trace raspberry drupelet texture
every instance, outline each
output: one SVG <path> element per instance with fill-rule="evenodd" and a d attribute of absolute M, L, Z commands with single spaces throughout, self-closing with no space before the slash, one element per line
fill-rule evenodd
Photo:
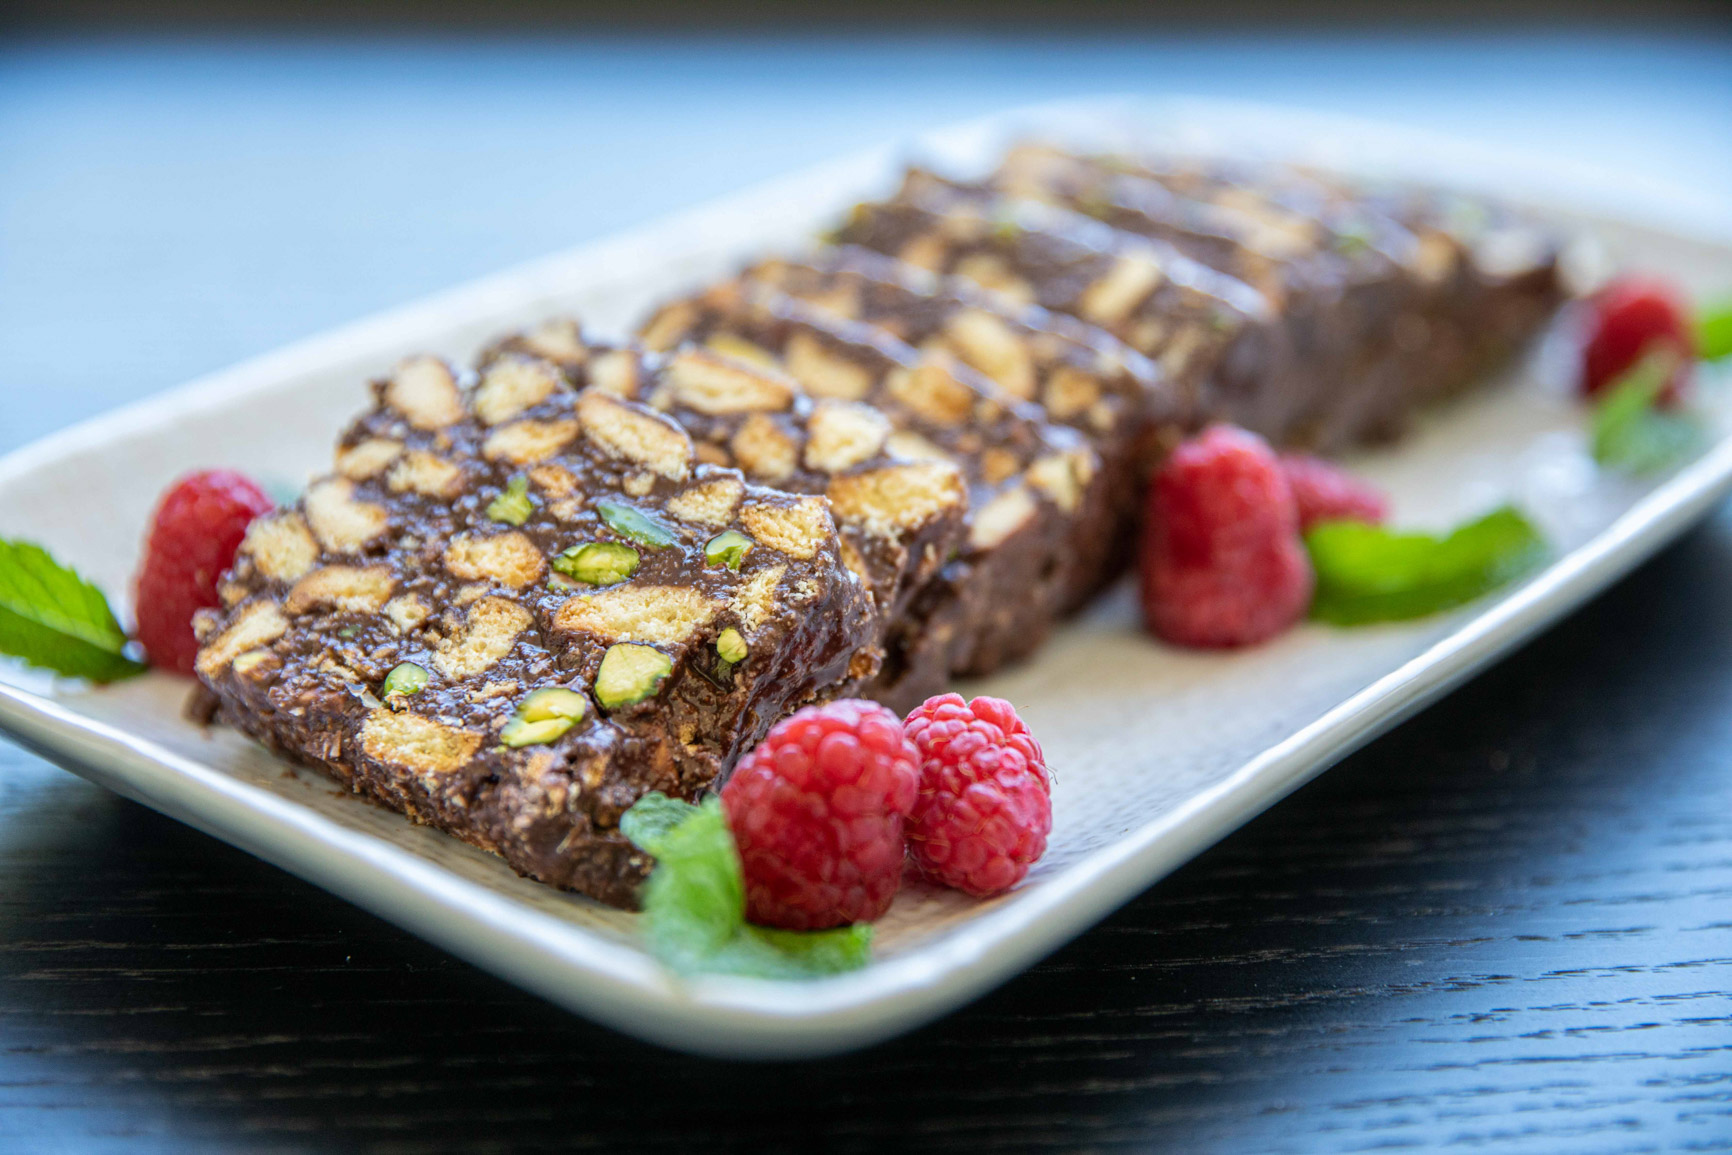
<path fill-rule="evenodd" d="M 908 829 L 908 850 L 925 876 L 978 898 L 998 894 L 1016 885 L 1043 854 L 1051 827 L 1050 784 L 1041 748 L 1008 701 L 984 696 L 968 701 L 953 692 L 930 699 L 907 716 L 906 732 L 920 759 L 920 789 Z"/>
<path fill-rule="evenodd" d="M 781 722 L 741 761 L 720 794 L 743 864 L 748 920 L 764 926 L 809 930 L 874 920 L 888 909 L 900 884 L 905 852 L 904 821 L 915 803 L 918 778 L 915 751 L 905 738 L 901 720 L 877 703 L 847 699 L 800 710 Z"/>
<path fill-rule="evenodd" d="M 1277 456 L 1261 438 L 1232 426 L 1216 425 L 1178 446 L 1150 483 L 1141 558 L 1141 589 L 1145 619 L 1150 630 L 1167 641 L 1195 647 L 1232 647 L 1262 642 L 1286 630 L 1305 614 L 1313 591 L 1314 574 L 1299 536 L 1298 508 Z"/>
<path fill-rule="evenodd" d="M 232 563 L 251 521 L 275 506 L 253 481 L 234 471 L 219 469 L 196 472 L 180 479 L 161 497 L 153 518 L 142 563 L 134 583 L 137 635 L 152 666 L 192 676 L 199 646 L 190 623 L 196 610 L 219 605 L 217 583 Z"/>
<path fill-rule="evenodd" d="M 1635 365 L 1647 353 L 1669 346 L 1679 358 L 1659 400 L 1667 405 L 1680 401 L 1689 381 L 1695 344 L 1690 312 L 1681 295 L 1668 283 L 1650 278 L 1628 277 L 1612 282 L 1592 300 L 1588 339 L 1584 348 L 1581 387 L 1584 394 L 1593 396 Z"/>
<path fill-rule="evenodd" d="M 1379 490 L 1345 469 L 1324 459 L 1301 453 L 1283 453 L 1279 461 L 1294 496 L 1301 533 L 1319 522 L 1331 520 L 1354 520 L 1381 525 L 1388 515 L 1387 500 Z"/>

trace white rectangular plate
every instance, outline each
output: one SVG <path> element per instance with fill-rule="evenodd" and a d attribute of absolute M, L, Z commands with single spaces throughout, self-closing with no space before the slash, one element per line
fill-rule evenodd
<path fill-rule="evenodd" d="M 860 973 L 802 984 L 719 978 L 676 983 L 637 945 L 633 917 L 519 878 L 497 860 L 349 795 L 322 774 L 289 766 L 227 731 L 203 731 L 180 718 L 186 683 L 156 675 L 102 690 L 0 667 L 0 728 L 71 770 L 265 858 L 557 1003 L 664 1045 L 720 1055 L 801 1055 L 839 1051 L 891 1035 L 952 1009 L 1045 954 L 1305 780 L 1579 605 L 1701 517 L 1732 487 L 1732 442 L 1719 439 L 1705 455 L 1663 480 L 1638 485 L 1597 472 L 1585 451 L 1583 410 L 1569 398 L 1566 348 L 1556 343 L 1502 385 L 1428 418 L 1409 441 L 1356 463 L 1392 493 L 1399 523 L 1434 527 L 1512 499 L 1541 521 L 1560 551 L 1556 563 L 1522 587 L 1439 619 L 1346 631 L 1306 625 L 1266 647 L 1235 654 L 1184 653 L 1142 635 L 1123 587 L 1066 629 L 1030 664 L 974 688 L 1011 698 L 1034 728 L 1057 774 L 1051 850 L 1020 889 L 988 904 L 914 888 L 880 925 L 875 963 Z M 886 191 L 907 154 L 959 168 L 979 164 L 1012 136 L 1030 131 L 1107 144 L 1124 137 L 1227 155 L 1271 154 L 1503 195 L 1562 225 L 1594 235 L 1616 261 L 1669 275 L 1697 292 L 1732 282 L 1732 225 L 1713 204 L 1377 126 L 1245 106 L 1100 101 L 1007 114 L 852 158 L 304 342 L 68 431 L 0 460 L 0 533 L 40 540 L 118 596 L 155 493 L 185 469 L 223 464 L 296 485 L 326 464 L 335 432 L 364 401 L 363 383 L 412 350 L 466 358 L 491 334 L 558 312 L 578 312 L 596 332 L 620 332 L 658 298 L 725 273 L 745 258 L 800 245 L 858 199 Z M 1721 430 L 1730 409 L 1719 382 L 1707 382 L 1706 403 Z"/>

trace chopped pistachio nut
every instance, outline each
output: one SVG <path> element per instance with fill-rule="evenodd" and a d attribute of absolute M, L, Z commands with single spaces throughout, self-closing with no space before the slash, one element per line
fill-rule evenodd
<path fill-rule="evenodd" d="M 516 526 L 522 526 L 533 513 L 533 503 L 528 494 L 528 479 L 519 475 L 510 481 L 506 490 L 492 500 L 487 508 L 487 515 L 490 519 L 507 523 Z"/>
<path fill-rule="evenodd" d="M 614 542 L 590 542 L 564 550 L 552 563 L 553 569 L 578 581 L 594 585 L 610 585 L 629 579 L 636 571 L 640 562 L 640 554 L 629 546 Z"/>
<path fill-rule="evenodd" d="M 562 687 L 547 687 L 533 692 L 517 707 L 516 715 L 528 722 L 539 722 L 554 719 L 562 719 L 574 722 L 582 720 L 587 708 L 587 701 L 581 693 Z"/>
<path fill-rule="evenodd" d="M 581 588 L 579 583 L 561 573 L 556 572 L 551 574 L 546 584 L 548 590 L 557 593 L 571 593 Z M 556 571 L 558 566 L 558 558 L 554 564 Z"/>
<path fill-rule="evenodd" d="M 1354 256 L 1364 252 L 1370 248 L 1375 238 L 1370 225 L 1363 221 L 1351 221 L 1340 227 L 1333 240 L 1333 246 L 1337 251 L 1349 256 Z"/>
<path fill-rule="evenodd" d="M 604 708 L 613 709 L 640 702 L 656 694 L 672 670 L 672 658 L 653 647 L 632 643 L 620 643 L 610 647 L 605 654 L 595 679 L 594 690 L 597 699 Z"/>
<path fill-rule="evenodd" d="M 595 506 L 603 521 L 615 532 L 629 540 L 649 548 L 664 548 L 674 545 L 678 540 L 672 529 L 656 518 L 632 506 L 610 501 L 596 501 Z"/>
<path fill-rule="evenodd" d="M 706 565 L 726 565 L 731 570 L 739 570 L 743 562 L 755 546 L 753 539 L 737 531 L 728 530 L 710 539 L 706 544 L 704 550 Z"/>
<path fill-rule="evenodd" d="M 719 635 L 715 644 L 718 655 L 727 663 L 734 665 L 744 661 L 750 651 L 743 636 L 737 628 L 729 627 Z"/>
<path fill-rule="evenodd" d="M 426 669 L 414 663 L 404 662 L 393 668 L 387 675 L 382 686 L 381 696 L 387 698 L 395 694 L 410 695 L 417 693 L 427 685 L 430 675 Z"/>
<path fill-rule="evenodd" d="M 500 731 L 500 742 L 507 747 L 514 748 L 551 743 L 569 731 L 574 723 L 569 719 L 553 718 L 541 721 L 528 721 L 520 717 L 512 717 Z"/>
<path fill-rule="evenodd" d="M 561 737 L 582 719 L 587 709 L 587 701 L 581 693 L 562 687 L 546 687 L 530 694 L 517 708 L 514 715 L 501 730 L 500 742 L 511 748 L 551 743 Z"/>

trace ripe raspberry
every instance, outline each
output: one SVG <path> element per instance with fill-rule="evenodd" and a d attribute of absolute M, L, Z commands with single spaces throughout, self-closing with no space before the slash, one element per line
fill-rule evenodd
<path fill-rule="evenodd" d="M 1301 533 L 1320 521 L 1348 519 L 1380 524 L 1387 518 L 1387 500 L 1380 491 L 1348 471 L 1324 459 L 1301 453 L 1283 453 L 1280 462 L 1296 503 Z"/>
<path fill-rule="evenodd" d="M 1594 298 L 1588 339 L 1584 349 L 1581 387 L 1584 395 L 1594 395 L 1638 362 L 1643 355 L 1662 345 L 1672 345 L 1680 359 L 1659 399 L 1666 404 L 1678 403 L 1689 382 L 1691 360 L 1695 357 L 1695 342 L 1689 309 L 1679 294 L 1666 282 L 1630 276 L 1611 283 Z"/>
<path fill-rule="evenodd" d="M 888 909 L 900 883 L 904 853 L 904 819 L 914 805 L 918 778 L 916 757 L 895 714 L 872 702 L 847 699 L 801 710 L 781 722 L 740 763 L 720 794 L 743 864 L 749 922 L 792 929 L 817 929 L 876 919 Z"/>
<path fill-rule="evenodd" d="M 966 703 L 959 694 L 950 693 L 927 700 L 907 717 L 906 732 L 920 758 L 920 793 L 909 822 L 909 850 L 922 872 L 936 881 L 980 898 L 999 893 L 1018 883 L 1044 852 L 1051 827 L 1050 786 L 1041 748 L 1008 701 L 983 696 Z"/>
<path fill-rule="evenodd" d="M 1201 647 L 1230 647 L 1263 641 L 1284 631 L 1306 613 L 1315 581 L 1310 562 L 1298 536 L 1298 512 L 1290 486 L 1274 453 L 1260 438 L 1236 427 L 1218 425 L 1179 445 L 1151 482 L 1141 560 L 1141 585 L 1145 619 L 1151 631 L 1170 642 Z"/>
<path fill-rule="evenodd" d="M 198 647 L 190 622 L 198 609 L 218 606 L 217 582 L 232 562 L 250 521 L 273 508 L 273 503 L 252 481 L 232 470 L 207 470 L 184 476 L 162 496 L 155 512 L 142 563 L 134 582 L 138 637 L 151 665 L 191 676 Z"/>

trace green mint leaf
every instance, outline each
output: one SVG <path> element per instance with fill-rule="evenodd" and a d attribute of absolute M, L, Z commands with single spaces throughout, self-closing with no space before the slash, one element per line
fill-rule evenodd
<path fill-rule="evenodd" d="M 102 592 L 71 569 L 59 564 L 43 548 L 28 542 L 0 539 L 0 651 L 44 669 L 97 682 L 108 682 L 142 673 L 146 667 L 124 655 L 127 638 Z"/>
<path fill-rule="evenodd" d="M 860 968 L 870 960 L 872 929 L 868 923 L 812 933 L 755 927 L 744 921 L 745 897 L 741 868 L 734 842 L 718 799 L 711 799 L 699 807 L 653 792 L 637 802 L 621 819 L 622 834 L 658 859 L 642 896 L 644 923 L 652 950 L 664 964 L 679 974 L 718 973 L 758 978 L 799 979 L 839 973 Z"/>
<path fill-rule="evenodd" d="M 764 944 L 772 954 L 759 963 L 759 974 L 775 964 L 789 968 L 774 977 L 794 978 L 843 973 L 864 967 L 870 961 L 873 926 L 869 923 L 860 923 L 829 930 L 806 932 L 762 928 L 748 925 L 745 929 L 748 937 Z"/>
<path fill-rule="evenodd" d="M 644 796 L 621 816 L 620 832 L 639 848 L 653 855 L 658 853 L 657 848 L 669 832 L 699 812 L 699 807 L 686 801 L 675 799 L 657 791 Z"/>
<path fill-rule="evenodd" d="M 1688 415 L 1660 410 L 1656 403 L 1677 364 L 1676 353 L 1667 350 L 1650 354 L 1609 384 L 1593 415 L 1591 440 L 1593 457 L 1601 466 L 1634 475 L 1652 474 L 1690 455 L 1705 442 L 1706 433 L 1698 420 Z"/>
<path fill-rule="evenodd" d="M 1703 360 L 1718 360 L 1732 355 L 1732 298 L 1716 302 L 1700 312 L 1696 320 L 1696 332 L 1698 356 Z"/>
<path fill-rule="evenodd" d="M 745 899 L 742 874 L 732 836 L 718 800 L 712 799 L 681 823 L 667 830 L 655 841 L 657 864 L 642 894 L 644 920 L 653 952 L 677 973 L 690 974 L 710 969 L 706 964 L 739 936 L 744 926 Z"/>
<path fill-rule="evenodd" d="M 1546 544 L 1534 526 L 1514 508 L 1505 506 L 1444 536 L 1396 532 L 1354 521 L 1327 522 L 1313 527 L 1304 537 L 1318 578 L 1310 616 L 1338 625 L 1412 619 L 1462 605 L 1537 568 L 1548 555 Z"/>

